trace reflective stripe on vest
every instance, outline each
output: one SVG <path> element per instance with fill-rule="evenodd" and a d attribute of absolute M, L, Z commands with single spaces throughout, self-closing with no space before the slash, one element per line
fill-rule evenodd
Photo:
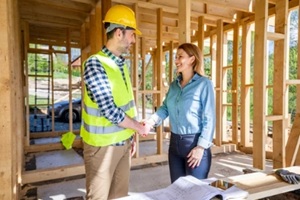
<path fill-rule="evenodd" d="M 82 122 L 80 134 L 84 141 L 89 144 L 93 146 L 105 146 L 119 142 L 128 139 L 134 132 L 134 130 L 126 129 L 112 123 L 106 118 L 101 114 L 97 104 L 90 99 L 85 88 L 84 99 L 84 103 L 82 111 Z M 120 70 L 118 66 L 109 58 L 101 52 L 99 54 L 93 55 L 98 58 L 105 70 L 108 77 L 112 92 L 115 104 L 125 112 L 129 117 L 134 118 L 136 117 L 136 109 L 133 97 L 133 93 L 128 71 L 126 66 L 124 66 L 124 71 L 127 87 L 126 86 Z"/>

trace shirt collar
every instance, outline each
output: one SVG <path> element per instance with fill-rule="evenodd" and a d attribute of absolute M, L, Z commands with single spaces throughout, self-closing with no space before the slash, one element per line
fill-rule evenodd
<path fill-rule="evenodd" d="M 189 82 L 192 82 L 197 80 L 202 76 L 197 73 L 195 73 L 192 78 Z M 176 80 L 179 84 L 182 79 L 182 74 L 179 74 L 176 79 Z"/>
<path fill-rule="evenodd" d="M 125 62 L 125 58 L 121 56 L 118 57 L 113 54 L 106 46 L 103 46 L 102 51 L 104 54 L 105 54 L 110 58 L 119 66 L 123 66 Z"/>

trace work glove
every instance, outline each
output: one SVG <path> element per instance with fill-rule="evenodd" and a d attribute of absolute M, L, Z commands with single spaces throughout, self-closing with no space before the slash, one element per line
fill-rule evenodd
<path fill-rule="evenodd" d="M 291 172 L 287 170 L 281 169 L 279 169 L 275 171 L 275 174 L 281 177 L 282 180 L 291 184 L 296 184 L 300 183 L 300 174 L 298 174 Z"/>

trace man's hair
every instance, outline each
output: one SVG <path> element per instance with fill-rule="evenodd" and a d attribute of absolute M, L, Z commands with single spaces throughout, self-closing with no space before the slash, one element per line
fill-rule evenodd
<path fill-rule="evenodd" d="M 107 39 L 111 39 L 113 36 L 116 30 L 119 29 L 121 30 L 124 35 L 125 33 L 125 31 L 128 30 L 134 30 L 133 28 L 129 27 L 124 27 L 126 28 L 119 26 L 121 27 L 117 27 L 106 33 L 107 37 Z M 104 22 L 104 28 L 107 29 L 110 25 L 111 23 L 106 22 L 105 24 Z"/>

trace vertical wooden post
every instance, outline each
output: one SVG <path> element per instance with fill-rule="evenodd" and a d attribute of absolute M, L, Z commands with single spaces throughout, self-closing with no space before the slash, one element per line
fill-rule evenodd
<path fill-rule="evenodd" d="M 287 64 L 286 65 L 287 57 L 287 44 L 286 40 L 287 34 L 288 10 L 288 0 L 280 0 L 276 2 L 275 10 L 276 8 L 275 25 L 275 32 L 279 33 L 284 35 L 284 39 L 282 39 L 275 41 L 274 56 L 274 83 L 277 82 L 273 86 L 273 115 L 281 115 L 282 119 L 273 122 L 273 168 L 280 168 L 286 166 L 285 159 L 286 152 L 285 151 L 285 143 L 286 127 L 286 123 L 285 119 L 287 119 L 285 105 L 286 104 L 285 100 L 287 96 L 286 76 L 286 72 Z"/>
<path fill-rule="evenodd" d="M 239 48 L 239 24 L 237 21 L 234 25 L 233 47 L 233 54 L 232 81 L 232 141 L 234 144 L 238 144 L 238 97 L 237 90 L 238 92 L 238 83 L 239 75 L 238 77 L 239 61 L 239 52 L 238 54 Z"/>
<path fill-rule="evenodd" d="M 254 109 L 253 118 L 253 166 L 259 169 L 265 170 L 265 161 L 266 155 L 265 151 L 266 131 L 266 94 L 266 73 L 267 51 L 266 53 L 267 40 L 266 35 L 267 31 L 268 9 L 268 0 L 262 0 L 255 3 L 255 48 L 254 57 L 255 55 L 254 64 L 254 78 L 255 76 L 254 85 L 254 94 L 253 96 L 254 100 L 253 104 Z"/>
<path fill-rule="evenodd" d="M 90 37 L 89 36 L 90 42 L 89 40 L 90 47 L 90 54 L 92 54 L 96 53 L 97 49 L 96 42 L 97 35 L 96 30 L 96 19 L 95 14 L 90 14 L 89 19 L 89 23 L 90 33 L 89 31 Z"/>
<path fill-rule="evenodd" d="M 101 12 L 102 10 L 101 15 L 102 15 L 101 22 L 105 19 L 105 16 L 108 10 L 111 8 L 112 4 L 112 0 L 102 0 L 101 3 L 101 10 L 102 8 Z M 104 28 L 103 30 L 102 39 L 102 40 L 104 44 L 106 40 L 106 36 Z"/>
<path fill-rule="evenodd" d="M 169 82 L 170 84 L 173 80 L 174 76 L 174 61 L 173 56 L 174 58 L 173 54 L 174 48 L 174 41 L 170 41 L 169 52 L 169 57 L 170 55 L 169 62 Z"/>
<path fill-rule="evenodd" d="M 137 116 L 139 116 L 139 83 L 138 85 L 139 77 L 138 71 L 139 65 L 139 51 L 138 53 L 139 47 L 138 36 L 136 36 L 136 41 L 134 45 L 133 46 L 133 52 L 132 50 L 133 57 L 132 73 L 132 82 L 135 102 L 137 110 Z M 135 156 L 138 157 L 139 157 L 139 136 L 140 135 L 136 134 L 136 143 L 137 141 L 136 149 L 137 147 Z M 133 7 L 133 11 L 134 11 L 136 15 L 136 19 L 138 22 L 138 8 L 137 4 L 134 4 Z"/>
<path fill-rule="evenodd" d="M 222 38 L 223 36 L 222 44 L 220 47 L 223 49 L 222 54 L 222 62 L 220 67 L 222 86 L 220 90 L 221 91 L 222 101 L 222 117 L 221 121 L 222 125 L 221 133 L 222 137 L 222 142 L 229 142 L 229 140 L 227 132 L 227 125 L 228 127 L 227 119 L 228 105 L 228 92 L 227 85 L 228 83 L 227 78 L 229 73 L 227 72 L 231 69 L 228 66 L 228 50 L 227 52 L 228 46 L 228 32 L 223 32 Z"/>
<path fill-rule="evenodd" d="M 204 18 L 205 17 L 201 16 L 199 17 L 198 18 L 198 33 L 197 38 L 198 42 L 198 46 L 202 52 L 203 54 L 204 48 L 204 26 L 205 28 Z M 203 60 L 202 61 L 203 63 Z"/>
<path fill-rule="evenodd" d="M 104 43 L 102 35 L 105 35 L 102 17 L 102 10 L 100 6 L 100 4 L 97 4 L 95 8 L 95 29 L 96 35 L 94 43 L 95 43 L 95 52 L 96 52 L 100 51 Z"/>
<path fill-rule="evenodd" d="M 134 45 L 133 46 L 132 56 L 133 60 L 132 71 L 132 83 L 134 91 L 134 96 L 137 109 L 139 107 L 138 102 L 139 104 L 138 97 L 139 97 L 138 92 L 138 86 L 139 86 L 138 82 L 139 78 L 138 76 L 139 58 L 139 51 L 138 53 L 139 47 L 138 36 L 136 36 L 136 41 Z M 137 11 L 138 9 L 137 4 L 134 4 L 134 8 L 133 9 L 136 14 L 136 16 L 138 16 Z"/>
<path fill-rule="evenodd" d="M 211 78 L 215 86 L 216 86 L 216 73 L 217 75 L 216 68 L 216 62 L 217 64 L 216 59 L 217 55 L 216 54 L 216 37 L 217 39 L 216 35 L 211 35 L 210 38 L 210 49 L 211 65 Z"/>
<path fill-rule="evenodd" d="M 68 78 L 69 96 L 69 110 L 71 111 L 73 110 L 72 98 L 72 74 L 71 57 L 71 52 L 70 35 L 70 30 L 71 29 L 67 28 L 66 37 L 66 49 L 68 56 Z M 73 132 L 73 113 L 71 112 L 69 112 L 69 131 L 72 132 Z"/>
<path fill-rule="evenodd" d="M 147 111 L 146 104 L 146 96 L 144 91 L 146 90 L 146 68 L 145 61 L 146 55 L 145 42 L 145 38 L 141 37 L 140 40 L 141 51 L 141 55 L 142 73 L 140 79 L 141 77 L 141 87 L 143 91 L 142 96 L 142 118 L 145 119 L 146 117 L 146 109 Z"/>
<path fill-rule="evenodd" d="M 296 113 L 300 113 L 300 84 L 297 84 L 296 89 L 297 87 L 296 92 L 296 103 L 297 101 L 296 108 Z M 300 17 L 300 5 L 298 8 L 298 43 L 300 40 L 300 19 L 299 21 Z M 300 79 L 300 59 L 298 59 L 297 62 L 297 79 Z M 298 45 L 298 49 L 297 54 L 298 58 L 300 58 L 300 45 Z M 298 2 L 299 6 L 300 4 L 300 0 Z"/>
<path fill-rule="evenodd" d="M 300 152 L 300 147 L 299 149 L 300 141 L 300 113 L 296 113 L 293 125 L 291 129 L 289 137 L 287 143 L 285 150 L 286 148 L 286 167 L 293 166 L 294 166 L 296 161 L 297 161 L 297 155 L 299 160 Z"/>
<path fill-rule="evenodd" d="M 179 11 L 179 25 L 178 23 L 179 29 L 179 44 L 192 41 L 191 40 L 191 30 L 190 26 L 191 22 L 190 23 L 191 13 L 191 0 L 187 0 L 183 1 L 182 0 L 178 0 L 178 8 L 180 8 Z"/>
<path fill-rule="evenodd" d="M 218 19 L 217 24 L 217 38 L 216 59 L 216 131 L 215 144 L 218 146 L 222 146 L 223 117 L 224 114 L 223 109 L 223 69 L 222 71 L 223 65 L 223 21 Z"/>
<path fill-rule="evenodd" d="M 242 56 L 241 77 L 241 129 L 241 138 L 240 142 L 242 147 L 248 147 L 250 142 L 250 109 L 250 89 L 249 87 L 250 79 L 251 49 L 251 25 L 250 25 L 246 23 L 242 24 Z"/>
<path fill-rule="evenodd" d="M 1 26 L 0 37 L 0 61 L 1 65 L 0 82 L 1 94 L 0 103 L 1 107 L 0 124 L 0 183 L 1 187 L 0 192 L 0 199 L 20 199 L 19 195 L 20 187 L 19 182 L 21 176 L 22 156 L 23 142 L 25 129 L 24 116 L 24 102 L 22 78 L 23 73 L 21 63 L 21 50 L 20 32 L 18 10 L 18 1 L 14 0 L 9 1 L 0 1 L 0 11 L 1 15 L 0 22 Z"/>
<path fill-rule="evenodd" d="M 160 9 L 157 9 L 157 50 L 156 55 L 157 61 L 156 59 L 157 71 L 157 75 L 156 73 L 157 79 L 157 89 L 159 92 L 157 95 L 157 104 L 158 106 L 162 105 L 162 89 L 163 91 L 162 82 L 162 64 L 163 48 L 162 44 L 163 42 L 162 31 L 163 25 L 162 27 L 163 13 L 162 8 L 158 8 Z M 157 152 L 158 154 L 162 154 L 163 152 L 163 145 L 162 147 L 163 139 L 163 131 L 162 126 L 158 126 L 160 127 L 157 127 Z"/>
<path fill-rule="evenodd" d="M 28 58 L 29 39 L 29 26 L 28 22 L 23 21 L 22 23 L 23 35 L 23 41 L 24 61 L 24 68 L 25 76 L 28 77 L 28 61 L 27 56 Z M 30 117 L 29 98 L 29 89 L 28 91 L 29 83 L 28 78 L 25 78 L 25 85 L 26 91 L 27 91 L 25 96 L 26 98 L 25 104 L 26 106 L 26 126 L 24 146 L 29 146 L 30 144 Z M 54 120 L 52 120 L 52 124 L 55 124 L 54 123 Z M 55 125 L 53 125 L 52 126 L 53 127 Z"/>

